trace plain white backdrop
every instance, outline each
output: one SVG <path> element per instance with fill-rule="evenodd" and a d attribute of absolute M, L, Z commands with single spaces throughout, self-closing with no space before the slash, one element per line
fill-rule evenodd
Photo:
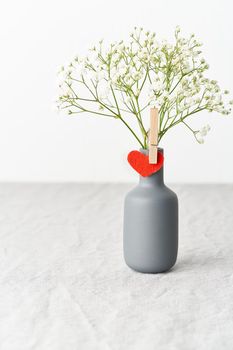
<path fill-rule="evenodd" d="M 103 37 L 108 42 L 126 38 L 134 26 L 140 26 L 156 32 L 162 38 L 171 38 L 176 25 L 180 25 L 185 35 L 195 32 L 204 45 L 204 55 L 210 65 L 209 77 L 219 80 L 221 87 L 231 90 L 233 97 L 233 75 L 232 66 L 233 58 L 232 1 L 200 0 L 192 1 L 182 0 L 170 1 L 162 0 L 124 1 L 101 0 L 97 1 L 57 0 L 32 0 L 8 1 L 0 2 L 0 96 L 1 102 L 0 113 L 1 117 L 0 132 L 0 181 L 135 181 L 137 176 L 127 163 L 126 159 L 128 151 L 139 148 L 134 140 L 125 128 L 117 121 L 86 115 L 71 117 L 55 113 L 52 108 L 56 92 L 56 73 L 59 66 L 73 58 L 76 53 L 84 54 L 90 46 Z M 212 128 L 204 145 L 197 144 L 191 135 L 182 127 L 174 128 L 164 140 L 162 145 L 165 149 L 166 165 L 166 178 L 168 182 L 217 183 L 233 182 L 233 115 L 227 117 L 203 113 L 193 119 L 193 126 L 203 126 L 208 121 Z"/>

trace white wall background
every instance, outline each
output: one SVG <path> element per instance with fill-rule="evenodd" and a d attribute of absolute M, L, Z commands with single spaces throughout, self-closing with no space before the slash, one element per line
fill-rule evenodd
<path fill-rule="evenodd" d="M 137 147 L 132 137 L 118 121 L 83 115 L 75 118 L 56 114 L 51 107 L 55 97 L 57 68 L 78 53 L 83 53 L 99 39 L 116 40 L 127 37 L 128 32 L 136 25 L 155 31 L 162 37 L 171 37 L 175 27 L 178 23 L 186 34 L 195 32 L 204 44 L 205 56 L 211 67 L 210 71 L 212 78 L 220 81 L 222 87 L 231 90 L 233 95 L 233 43 L 232 16 L 233 8 L 232 1 L 200 0 L 191 1 L 183 0 L 145 0 L 141 1 L 109 0 L 87 1 L 71 0 L 18 0 L 1 1 L 0 10 L 0 97 L 1 101 L 0 112 L 0 181 L 135 181 L 137 176 L 127 163 L 126 158 L 128 152 Z M 186 129 L 177 126 L 163 141 L 166 158 L 166 179 L 171 182 L 233 182 L 233 115 L 229 117 L 211 115 L 203 113 L 196 120 L 196 125 L 201 126 L 208 121 L 212 129 L 204 145 L 198 145 Z M 94 144 L 95 154 L 91 153 Z M 92 163 L 87 160 L 92 156 Z"/>

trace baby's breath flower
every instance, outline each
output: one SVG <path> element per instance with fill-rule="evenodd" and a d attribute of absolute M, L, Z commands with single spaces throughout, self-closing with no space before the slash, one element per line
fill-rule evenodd
<path fill-rule="evenodd" d="M 208 131 L 210 130 L 210 126 L 208 125 L 206 126 L 205 126 L 202 128 L 201 128 L 199 132 L 201 136 L 206 136 Z"/>
<path fill-rule="evenodd" d="M 200 50 L 201 43 L 192 34 L 186 38 L 182 36 L 179 25 L 175 30 L 174 43 L 163 40 L 159 41 L 155 33 L 135 27 L 128 42 L 122 40 L 112 43 L 105 49 L 102 40 L 91 48 L 86 57 L 77 56 L 70 62 L 60 67 L 58 76 L 59 80 L 58 85 L 61 92 L 57 102 L 60 109 L 67 109 L 69 114 L 73 114 L 77 108 L 80 112 L 89 112 L 117 118 L 124 122 L 142 147 L 147 147 L 147 140 L 146 133 L 142 120 L 142 113 L 148 105 L 160 109 L 159 114 L 161 121 L 159 141 L 171 127 L 181 123 L 191 130 L 199 143 L 203 143 L 210 127 L 207 125 L 197 131 L 193 131 L 191 127 L 186 123 L 186 118 L 203 110 L 228 115 L 231 111 L 233 100 L 225 103 L 229 90 L 222 90 L 216 80 L 211 80 L 204 75 L 209 67 Z M 139 129 L 142 133 L 142 141 L 126 122 L 125 113 L 132 113 L 139 123 Z"/>
<path fill-rule="evenodd" d="M 203 127 L 198 131 L 194 132 L 194 135 L 198 143 L 203 144 L 204 142 L 204 138 L 210 130 L 210 127 L 207 123 L 207 125 Z"/>
<path fill-rule="evenodd" d="M 196 138 L 198 142 L 198 143 L 203 144 L 204 142 L 204 137 L 203 139 L 200 135 L 199 137 L 199 134 L 197 134 Z"/>
<path fill-rule="evenodd" d="M 175 33 L 179 33 L 181 30 L 180 26 L 178 24 L 175 29 Z"/>

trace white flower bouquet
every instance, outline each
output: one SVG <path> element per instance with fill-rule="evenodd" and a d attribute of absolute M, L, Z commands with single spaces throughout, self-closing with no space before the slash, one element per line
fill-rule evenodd
<path fill-rule="evenodd" d="M 148 149 L 148 131 L 145 126 L 143 115 L 149 106 L 159 108 L 159 120 L 158 143 L 171 128 L 179 124 L 184 125 L 193 135 L 199 143 L 204 143 L 204 137 L 210 129 L 209 124 L 195 131 L 191 126 L 188 118 L 204 110 L 229 115 L 233 101 L 226 102 L 227 89 L 222 92 L 216 80 L 211 80 L 205 75 L 209 67 L 202 55 L 200 48 L 202 44 L 196 40 L 194 34 L 186 38 L 181 36 L 179 27 L 175 29 L 174 43 L 157 40 L 156 34 L 136 27 L 127 43 L 123 41 L 110 44 L 106 50 L 102 41 L 92 48 L 86 58 L 76 57 L 66 67 L 62 67 L 59 72 L 61 93 L 58 100 L 58 109 L 67 109 L 69 115 L 85 112 L 103 116 L 116 118 L 126 126 L 143 149 Z M 138 124 L 138 130 L 134 130 L 131 125 L 129 115 L 133 115 Z"/>

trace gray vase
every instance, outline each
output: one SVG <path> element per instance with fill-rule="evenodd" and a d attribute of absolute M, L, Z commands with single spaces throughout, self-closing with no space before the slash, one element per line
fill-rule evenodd
<path fill-rule="evenodd" d="M 172 191 L 164 184 L 163 173 L 163 166 L 159 171 L 147 177 L 140 176 L 140 180 L 138 185 L 126 195 L 124 209 L 124 232 L 123 236 L 124 250 L 124 257 L 127 265 L 137 271 L 144 273 L 158 273 L 168 271 L 175 263 L 177 258 L 178 244 L 178 200 L 176 194 Z M 146 153 L 146 150 L 140 150 L 141 152 Z M 160 148 L 159 152 L 164 152 Z"/>

